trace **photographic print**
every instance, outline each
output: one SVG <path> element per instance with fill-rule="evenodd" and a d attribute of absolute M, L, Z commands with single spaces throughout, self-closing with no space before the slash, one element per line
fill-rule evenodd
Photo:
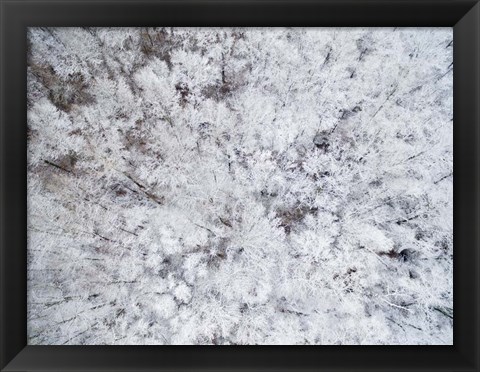
<path fill-rule="evenodd" d="M 50 28 L 34 28 L 27 31 L 28 255 L 28 344 L 38 345 L 453 345 L 453 33 L 452 28 Z"/>

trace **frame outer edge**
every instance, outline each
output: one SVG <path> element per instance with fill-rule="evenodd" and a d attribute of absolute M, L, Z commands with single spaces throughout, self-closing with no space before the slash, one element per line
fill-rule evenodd
<path fill-rule="evenodd" d="M 26 152 L 21 145 L 22 138 L 25 138 L 26 120 L 26 109 L 23 105 L 26 101 L 26 59 L 21 53 L 26 47 L 26 31 L 24 17 L 18 6 L 21 2 L 0 0 L 0 118 L 0 280 L 0 370 L 4 370 L 11 361 L 26 348 L 26 281 L 27 275 L 26 252 L 18 248 L 26 244 L 26 203 L 18 204 L 18 196 L 27 190 L 21 185 L 26 185 Z"/>
<path fill-rule="evenodd" d="M 480 368 L 480 352 L 478 351 L 480 347 L 480 276 L 480 233 L 478 224 L 480 221 L 480 195 L 480 151 L 477 146 L 476 163 L 477 168 L 476 187 L 477 194 L 476 217 L 477 228 L 476 231 L 476 271 L 476 295 L 477 293 L 476 306 L 474 313 L 476 314 L 475 323 L 475 350 L 477 350 L 477 354 L 475 360 L 475 368 L 478 372 Z M 477 103 L 476 108 L 476 119 L 477 135 L 476 142 L 478 147 L 480 144 L 480 2 L 477 2 L 474 8 L 475 15 L 476 35 L 476 62 L 476 95 L 475 93 Z"/>
<path fill-rule="evenodd" d="M 454 324 L 454 345 L 463 361 L 469 365 L 467 371 L 480 371 L 480 224 L 480 51 L 480 2 L 477 0 L 475 4 L 454 26 L 454 56 L 462 55 L 460 63 L 454 63 L 454 90 L 461 83 L 463 93 L 461 101 L 458 97 L 458 92 L 454 92 L 454 125 L 462 124 L 462 128 L 454 132 L 454 170 L 460 177 L 454 177 L 454 215 L 462 215 L 463 220 L 470 218 L 471 227 L 458 226 L 460 222 L 454 222 L 454 240 L 460 241 L 459 235 L 463 233 L 471 234 L 472 242 L 471 247 L 464 246 L 465 254 L 460 262 L 454 258 L 454 274 L 457 278 L 463 264 L 470 276 L 470 283 L 463 278 L 461 285 L 454 280 L 454 308 L 457 314 Z M 467 339 L 457 337 L 458 328 L 464 331 L 470 327 L 470 333 Z M 470 80 L 460 75 L 465 70 L 469 74 Z M 455 54 L 455 48 L 459 43 L 462 49 Z M 458 297 L 462 297 L 463 308 L 459 306 Z M 474 210 L 468 211 L 468 202 L 473 205 Z M 461 33 L 461 42 L 455 43 L 456 38 Z M 457 244 L 457 250 L 466 240 L 461 237 L 461 244 Z M 462 152 L 462 163 L 458 162 L 458 156 Z M 455 181 L 461 181 L 460 185 L 455 188 Z M 461 317 L 471 313 L 473 318 Z M 465 305 L 470 305 L 472 309 L 465 309 Z"/>
<path fill-rule="evenodd" d="M 10 369 L 7 364 L 16 358 L 13 357 L 8 360 L 7 349 L 7 336 L 5 326 L 7 324 L 6 313 L 7 304 L 5 291 L 6 287 L 6 278 L 5 269 L 7 265 L 4 259 L 6 255 L 4 251 L 6 229 L 5 224 L 6 213 L 4 211 L 5 202 L 7 197 L 5 192 L 7 152 L 4 145 L 6 141 L 5 134 L 5 126 L 6 92 L 7 88 L 5 84 L 6 74 L 5 63 L 6 59 L 4 42 L 7 37 L 7 27 L 6 23 L 14 24 L 15 28 L 19 28 L 17 13 L 14 20 L 18 23 L 8 22 L 5 10 L 12 1 L 7 2 L 0 0 L 0 14 L 1 31 L 0 54 L 1 58 L 0 69 L 0 75 L 2 82 L 0 91 L 1 95 L 0 106 L 1 114 L 0 118 L 1 122 L 0 129 L 0 152 L 1 156 L 0 163 L 0 242 L 1 246 L 0 255 L 1 274 L 0 278 L 1 282 L 0 305 L 0 325 L 2 329 L 0 331 L 0 370 L 18 370 L 14 366 Z M 480 146 L 480 133 L 479 126 L 480 110 L 479 106 L 480 90 L 480 39 L 479 35 L 480 25 L 480 5 L 478 1 L 468 13 L 472 12 L 475 19 L 475 28 L 476 32 L 475 39 L 476 52 L 472 54 L 477 64 L 475 69 L 476 81 L 472 83 L 475 87 L 475 98 L 477 102 L 474 113 L 475 117 L 475 143 Z M 478 295 L 479 290 L 480 274 L 478 270 L 480 266 L 479 239 L 480 234 L 477 227 L 475 230 L 475 240 L 476 244 L 474 253 L 475 255 L 474 260 L 476 267 L 474 278 L 476 282 L 474 286 L 476 290 L 477 298 L 473 301 L 475 306 L 474 313 L 475 314 L 473 327 L 475 335 L 474 346 L 478 350 L 480 337 L 479 334 L 479 319 L 480 299 Z M 480 173 L 477 168 L 472 181 L 474 182 L 477 194 L 480 194 Z M 476 223 L 480 222 L 480 201 L 478 197 L 475 200 L 475 214 Z M 480 152 L 477 147 L 474 151 L 475 156 L 474 163 L 478 166 L 480 163 Z M 474 370 L 477 371 L 480 365 L 480 356 L 478 352 L 475 356 L 475 365 Z M 25 3 L 21 0 L 17 3 Z M 27 347 L 22 350 L 26 351 Z M 67 4 L 71 1 L 66 1 Z"/>
<path fill-rule="evenodd" d="M 5 93 L 6 89 L 4 84 L 2 83 L 0 88 L 0 152 L 1 156 L 0 161 L 0 272 L 0 356 L 0 369 L 3 369 L 7 363 L 6 346 L 7 339 L 5 329 L 6 320 L 5 307 L 6 309 L 5 292 L 6 288 L 5 279 L 5 268 L 4 237 L 5 232 L 4 225 L 4 200 L 5 196 L 4 187 L 5 178 L 4 174 L 5 170 L 4 162 L 5 156 L 4 144 L 5 140 L 4 131 L 5 113 L 4 115 L 5 107 Z M 5 4 L 0 1 L 0 31 L 1 35 L 0 42 L 0 78 L 3 83 L 5 74 L 4 71 L 5 58 L 4 47 L 4 40 L 6 32 L 6 28 L 4 20 L 4 12 Z"/>

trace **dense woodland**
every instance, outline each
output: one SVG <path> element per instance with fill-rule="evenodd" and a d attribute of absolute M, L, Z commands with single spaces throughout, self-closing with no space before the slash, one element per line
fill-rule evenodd
<path fill-rule="evenodd" d="M 32 344 L 453 344 L 453 187 L 452 28 L 319 28 L 206 28 L 29 28 L 28 37 L 28 340 Z"/>

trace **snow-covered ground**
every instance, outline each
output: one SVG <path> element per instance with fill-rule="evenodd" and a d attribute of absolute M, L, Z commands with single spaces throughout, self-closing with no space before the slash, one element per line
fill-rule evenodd
<path fill-rule="evenodd" d="M 28 341 L 32 344 L 453 344 L 453 259 L 452 28 L 258 28 L 254 29 L 128 28 L 121 29 L 33 28 L 28 31 Z"/>

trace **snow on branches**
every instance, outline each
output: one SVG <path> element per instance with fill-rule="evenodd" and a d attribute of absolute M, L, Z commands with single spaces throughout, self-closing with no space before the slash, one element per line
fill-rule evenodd
<path fill-rule="evenodd" d="M 205 28 L 29 28 L 28 37 L 28 341 L 33 344 L 453 344 L 453 258 L 452 29 L 332 28 Z"/>

